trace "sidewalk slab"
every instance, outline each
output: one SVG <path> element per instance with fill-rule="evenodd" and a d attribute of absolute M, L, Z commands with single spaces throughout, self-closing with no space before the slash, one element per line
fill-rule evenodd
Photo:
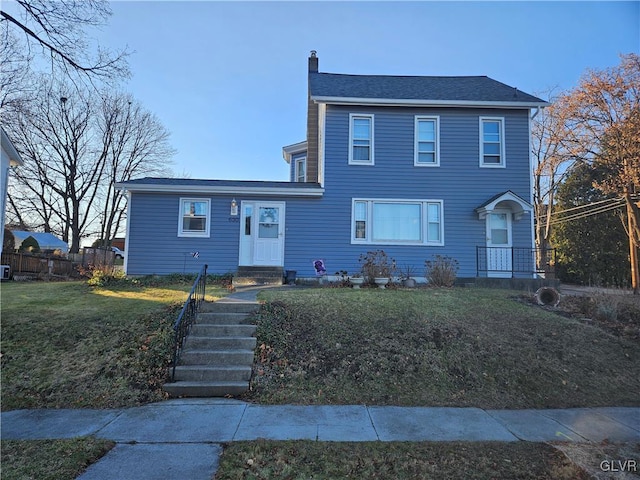
<path fill-rule="evenodd" d="M 572 430 L 589 441 L 600 442 L 606 439 L 612 442 L 640 442 L 640 431 L 633 429 L 598 412 L 598 409 L 586 408 L 579 408 L 575 409 L 564 410 L 556 409 L 539 411 L 541 414 L 554 420 Z"/>
<path fill-rule="evenodd" d="M 16 410 L 2 413 L 2 426 L 1 435 L 4 440 L 12 439 L 16 440 L 25 439 L 64 439 L 92 435 L 115 419 L 123 411 L 115 410 L 35 409 L 37 410 Z"/>
<path fill-rule="evenodd" d="M 285 440 L 302 439 L 326 441 L 376 441 L 378 438 L 369 418 L 366 406 L 271 406 L 249 405 L 246 410 L 235 436 L 233 440 L 250 440 L 261 438 L 276 440 Z"/>
<path fill-rule="evenodd" d="M 477 408 L 459 408 L 437 407 L 433 408 L 415 407 L 370 407 L 369 411 L 376 431 L 381 441 L 518 441 L 517 437 L 512 434 L 503 426 L 484 411 Z"/>
<path fill-rule="evenodd" d="M 592 409 L 605 416 L 611 418 L 639 432 L 640 432 L 640 408 L 636 407 L 600 407 Z"/>
<path fill-rule="evenodd" d="M 90 466 L 77 480 L 143 480 L 211 480 L 217 470 L 222 447 L 218 445 L 206 444 L 118 444 L 97 462 Z"/>
<path fill-rule="evenodd" d="M 246 407 L 246 404 L 210 404 L 179 402 L 167 402 L 160 404 L 156 404 L 134 408 L 125 411 L 116 419 L 104 428 L 97 432 L 97 436 L 119 442 L 166 443 L 187 443 L 224 442 L 231 441 Z"/>
<path fill-rule="evenodd" d="M 580 435 L 551 418 L 541 415 L 539 411 L 535 410 L 491 410 L 486 412 L 501 423 L 504 427 L 521 440 L 533 442 L 565 441 L 582 442 L 586 441 Z"/>

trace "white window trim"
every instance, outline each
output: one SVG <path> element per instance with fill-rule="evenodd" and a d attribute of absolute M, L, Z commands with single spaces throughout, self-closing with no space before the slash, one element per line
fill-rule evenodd
<path fill-rule="evenodd" d="M 210 238 L 211 213 L 211 199 L 207 198 L 189 197 L 181 197 L 179 201 L 178 230 L 178 237 L 185 237 Z M 207 203 L 206 224 L 205 222 L 206 227 L 204 232 L 183 231 L 183 206 L 184 202 L 192 202 L 190 201 L 203 202 Z"/>
<path fill-rule="evenodd" d="M 306 155 L 295 159 L 294 178 L 296 182 L 306 182 L 307 180 L 307 168 Z M 304 178 L 303 180 L 299 180 L 299 166 L 300 162 L 305 164 L 304 173 Z"/>
<path fill-rule="evenodd" d="M 375 164 L 374 157 L 375 159 L 374 150 L 374 114 L 367 114 L 349 113 L 349 124 L 348 165 L 357 165 L 372 166 Z M 370 158 L 368 162 L 353 160 L 353 122 L 355 118 L 368 118 L 370 121 Z"/>
<path fill-rule="evenodd" d="M 479 153 L 480 151 L 479 164 L 480 168 L 506 168 L 505 130 L 505 117 L 499 117 L 481 116 L 479 119 Z M 500 122 L 500 156 L 501 162 L 498 164 L 484 164 L 484 138 L 483 125 L 484 121 L 496 121 Z"/>
<path fill-rule="evenodd" d="M 440 123 L 439 116 L 430 116 L 416 115 L 414 119 L 414 166 L 421 167 L 440 167 Z M 419 141 L 418 126 L 420 121 L 425 120 L 435 121 L 435 163 L 427 163 L 419 162 Z"/>
<path fill-rule="evenodd" d="M 351 217 L 351 244 L 370 245 L 393 245 L 416 246 L 445 246 L 444 229 L 444 201 L 440 199 L 398 199 L 376 198 L 352 198 Z M 372 238 L 372 227 L 373 209 L 372 207 L 374 203 L 378 203 L 421 204 L 421 227 L 422 240 L 418 242 L 406 241 L 374 241 Z M 428 236 L 428 204 L 440 204 L 440 242 L 430 242 L 427 240 Z M 367 203 L 366 214 L 365 239 L 356 239 L 355 214 L 355 206 L 356 202 L 363 202 Z"/>

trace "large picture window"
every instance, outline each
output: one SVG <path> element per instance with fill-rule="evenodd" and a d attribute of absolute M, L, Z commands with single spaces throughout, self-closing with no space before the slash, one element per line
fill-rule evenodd
<path fill-rule="evenodd" d="M 349 164 L 364 165 L 374 165 L 374 160 L 373 119 L 373 115 L 350 114 L 349 162 Z"/>
<path fill-rule="evenodd" d="M 415 148 L 414 165 L 419 166 L 439 166 L 439 121 L 438 117 L 433 117 L 415 116 L 415 131 L 414 135 L 415 143 Z"/>
<path fill-rule="evenodd" d="M 442 214 L 443 204 L 442 200 L 366 199 L 354 199 L 352 207 L 352 243 L 381 244 L 443 245 L 443 229 Z"/>
<path fill-rule="evenodd" d="M 180 215 L 178 229 L 178 236 L 187 237 L 209 237 L 210 233 L 210 199 L 190 198 L 180 198 Z"/>
<path fill-rule="evenodd" d="M 504 121 L 502 118 L 488 117 L 480 117 L 480 167 L 505 167 L 504 142 Z"/>

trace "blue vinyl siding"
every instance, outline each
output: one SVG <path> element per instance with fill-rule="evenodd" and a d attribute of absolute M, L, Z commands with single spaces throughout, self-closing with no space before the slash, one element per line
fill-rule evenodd
<path fill-rule="evenodd" d="M 357 108 L 328 106 L 326 117 L 325 172 L 325 193 L 319 218 L 327 219 L 324 230 L 315 232 L 332 252 L 326 256 L 328 270 L 332 272 L 343 269 L 350 271 L 358 269 L 357 257 L 367 250 L 382 248 L 401 265 L 412 264 L 421 272 L 425 261 L 435 254 L 450 255 L 460 262 L 460 276 L 476 276 L 476 246 L 486 246 L 485 221 L 478 218 L 475 208 L 498 193 L 510 190 L 526 200 L 530 200 L 528 110 L 437 109 Z M 362 198 L 429 199 L 444 200 L 444 247 L 424 246 L 351 245 L 351 201 L 353 197 Z M 482 114 L 505 117 L 506 169 L 480 169 L 479 164 L 479 118 Z M 348 165 L 349 112 L 354 113 L 373 113 L 375 117 L 375 166 Z M 440 166 L 427 169 L 414 167 L 414 115 L 440 115 Z M 514 246 L 531 247 L 531 227 L 529 215 L 524 215 L 521 220 L 512 222 Z"/>
<path fill-rule="evenodd" d="M 223 273 L 235 271 L 238 267 L 240 228 L 240 215 L 233 217 L 229 215 L 232 196 L 189 195 L 190 198 L 211 198 L 211 233 L 209 238 L 190 238 L 178 237 L 179 200 L 185 195 L 167 194 L 133 193 L 130 208 L 127 271 L 130 275 L 183 273 L 193 273 L 199 271 L 203 264 L 208 264 L 210 273 Z M 285 225 L 285 268 L 302 268 L 305 263 L 311 271 L 312 253 L 314 249 L 310 247 L 308 238 L 307 217 L 309 213 L 319 210 L 320 199 L 296 198 L 281 198 L 233 195 L 237 202 L 254 200 L 286 202 Z M 192 252 L 199 252 L 199 258 L 193 258 Z M 313 275 L 310 270 L 307 275 Z"/>
<path fill-rule="evenodd" d="M 324 258 L 329 275 L 340 270 L 359 271 L 358 256 L 368 250 L 383 249 L 402 266 L 411 264 L 421 276 L 424 271 L 424 261 L 436 254 L 452 256 L 460 263 L 459 277 L 476 276 L 476 246 L 486 246 L 485 219 L 479 219 L 475 209 L 495 195 L 509 190 L 529 202 L 531 197 L 529 157 L 528 110 L 512 110 L 449 108 L 346 107 L 328 105 L 326 111 L 324 158 L 324 196 L 319 198 L 273 197 L 266 198 L 235 196 L 237 201 L 256 199 L 286 202 L 284 269 L 297 270 L 299 277 L 314 277 L 313 260 Z M 128 274 L 195 272 L 206 262 L 212 272 L 222 273 L 237 270 L 240 224 L 229 219 L 230 196 L 211 196 L 211 235 L 209 239 L 179 238 L 177 234 L 179 195 L 133 193 L 129 235 Z M 430 199 L 443 201 L 444 246 L 400 245 L 355 245 L 351 243 L 352 198 Z M 488 169 L 479 167 L 479 116 L 504 117 L 506 169 Z M 414 166 L 414 128 L 416 115 L 440 116 L 440 167 L 424 168 Z M 374 114 L 375 166 L 349 165 L 349 113 Z M 532 247 L 531 218 L 526 213 L 521 219 L 512 223 L 513 247 Z M 295 159 L 305 154 L 296 155 L 291 159 L 290 180 L 295 181 Z M 197 260 L 189 255 L 194 251 L 201 252 Z"/>

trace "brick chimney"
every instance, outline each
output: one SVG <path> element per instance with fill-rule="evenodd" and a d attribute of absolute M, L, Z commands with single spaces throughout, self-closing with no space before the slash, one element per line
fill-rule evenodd
<path fill-rule="evenodd" d="M 309 69 L 309 73 L 318 73 L 318 60 L 317 53 L 314 49 L 310 52 L 310 56 L 308 60 Z"/>
<path fill-rule="evenodd" d="M 318 182 L 318 104 L 311 100 L 311 75 L 318 72 L 318 58 L 315 50 L 311 50 L 308 62 L 308 100 L 307 123 L 307 182 Z"/>

